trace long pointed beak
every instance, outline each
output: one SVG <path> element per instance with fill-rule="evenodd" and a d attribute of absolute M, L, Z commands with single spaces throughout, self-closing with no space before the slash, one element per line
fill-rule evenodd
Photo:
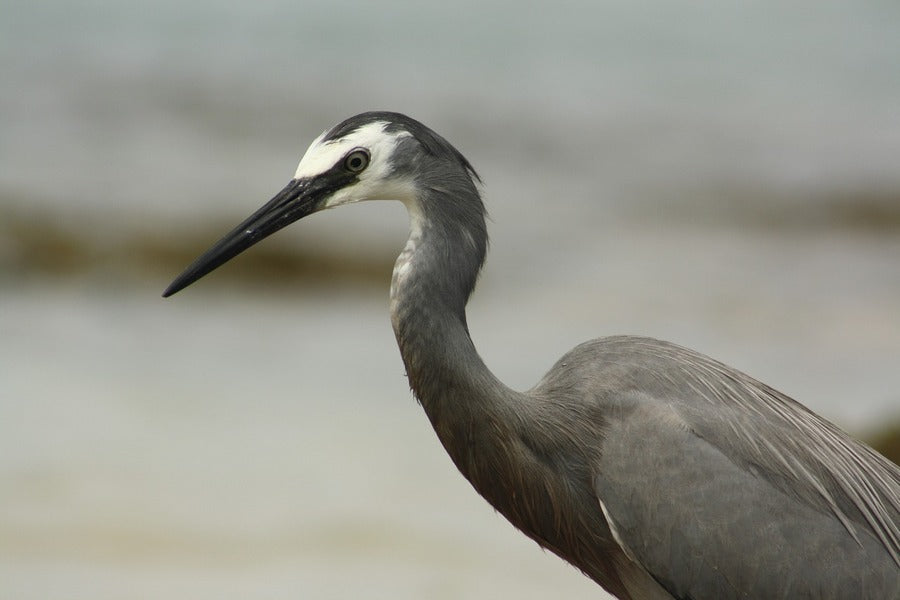
<path fill-rule="evenodd" d="M 294 179 L 273 198 L 219 241 L 190 265 L 163 292 L 163 297 L 169 297 L 186 287 L 268 236 L 288 225 L 320 209 L 320 201 L 328 192 L 308 179 Z"/>

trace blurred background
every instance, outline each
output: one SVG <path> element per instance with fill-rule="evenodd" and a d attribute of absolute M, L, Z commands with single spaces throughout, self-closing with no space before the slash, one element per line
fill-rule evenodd
<path fill-rule="evenodd" d="M 900 419 L 900 9 L 896 2 L 557 1 L 544 10 L 519 2 L 312 1 L 3 1 L 0 14 L 0 598 L 110 598 L 599 598 L 600 588 L 517 532 L 474 493 L 445 456 L 407 385 L 387 317 L 391 263 L 405 240 L 407 219 L 399 203 L 372 203 L 314 216 L 272 238 L 172 299 L 161 300 L 161 290 L 196 255 L 286 184 L 311 139 L 344 117 L 372 108 L 406 112 L 444 134 L 483 175 L 492 239 L 491 255 L 468 313 L 471 331 L 486 362 L 512 387 L 528 389 L 565 350 L 590 337 L 624 333 L 649 335 L 698 349 L 760 378 L 868 441 L 885 441 Z"/>

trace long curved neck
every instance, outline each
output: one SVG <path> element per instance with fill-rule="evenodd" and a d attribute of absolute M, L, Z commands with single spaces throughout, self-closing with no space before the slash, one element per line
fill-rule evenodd
<path fill-rule="evenodd" d="M 441 192 L 432 190 L 432 194 L 407 204 L 410 215 L 410 237 L 394 268 L 391 289 L 391 314 L 393 326 L 412 390 L 423 406 L 442 442 L 465 475 L 467 470 L 465 457 L 454 456 L 454 449 L 464 448 L 476 440 L 459 438 L 477 436 L 482 424 L 504 420 L 509 409 L 509 400 L 515 394 L 495 378 L 478 355 L 467 329 L 465 306 L 485 257 L 487 240 L 480 200 L 474 198 L 467 212 L 459 212 L 460 198 L 441 197 Z M 473 206 L 479 210 L 477 216 L 471 210 Z"/>

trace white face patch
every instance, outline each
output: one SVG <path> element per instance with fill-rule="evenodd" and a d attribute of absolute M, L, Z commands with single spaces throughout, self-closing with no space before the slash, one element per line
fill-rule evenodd
<path fill-rule="evenodd" d="M 389 159 L 401 139 L 412 135 L 405 131 L 385 132 L 388 123 L 384 121 L 377 121 L 365 125 L 343 137 L 323 142 L 326 132 L 317 137 L 311 144 L 302 158 L 295 173 L 295 179 L 316 177 L 326 172 L 344 159 L 348 153 L 357 148 L 362 148 L 368 151 L 371 159 L 367 168 L 359 174 L 357 182 L 335 192 L 325 203 L 327 208 L 358 201 L 373 199 L 396 199 L 408 204 L 414 197 L 413 180 L 388 176 L 389 170 Z"/>
<path fill-rule="evenodd" d="M 301 159 L 299 164 L 296 170 L 294 178 L 297 179 L 323 173 L 334 164 L 334 161 L 326 162 L 326 158 L 330 158 L 328 154 L 318 150 L 322 140 L 328 131 L 325 131 L 313 140 Z"/>

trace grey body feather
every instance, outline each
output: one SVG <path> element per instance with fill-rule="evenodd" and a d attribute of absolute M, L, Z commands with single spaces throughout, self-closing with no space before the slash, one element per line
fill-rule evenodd
<path fill-rule="evenodd" d="M 597 442 L 593 491 L 606 508 L 617 537 L 627 552 L 676 598 L 900 598 L 900 569 L 898 565 L 898 525 L 900 521 L 900 477 L 896 466 L 784 395 L 717 361 L 678 346 L 646 338 L 614 337 L 584 343 L 564 357 L 532 392 L 539 397 L 569 397 L 572 403 L 597 403 L 603 425 L 580 433 Z"/>

